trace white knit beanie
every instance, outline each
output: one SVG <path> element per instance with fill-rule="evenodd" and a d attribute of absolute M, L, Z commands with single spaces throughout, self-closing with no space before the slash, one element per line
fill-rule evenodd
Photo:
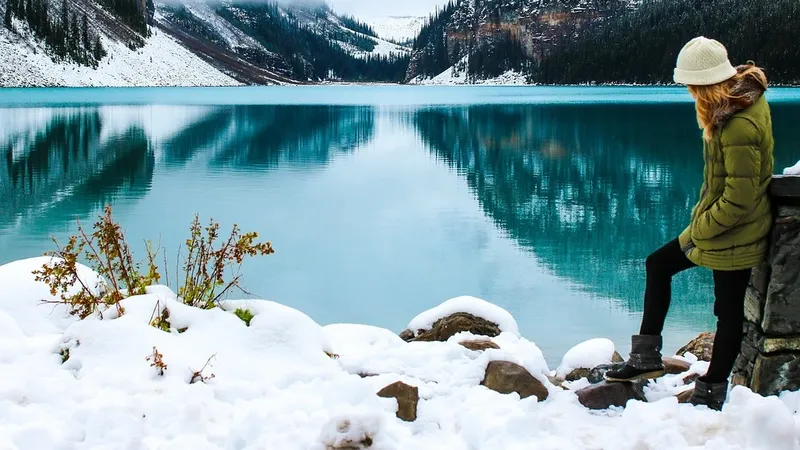
<path fill-rule="evenodd" d="M 726 48 L 718 41 L 700 36 L 687 43 L 680 52 L 677 61 L 677 66 L 674 71 L 674 81 L 679 84 L 692 85 L 713 85 L 727 80 L 734 76 L 737 72 L 729 60 Z"/>

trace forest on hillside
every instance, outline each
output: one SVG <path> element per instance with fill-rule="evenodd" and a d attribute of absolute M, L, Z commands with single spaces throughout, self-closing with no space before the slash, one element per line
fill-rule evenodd
<path fill-rule="evenodd" d="M 288 62 L 292 78 L 300 80 L 319 80 L 340 79 L 350 81 L 402 81 L 409 61 L 409 56 L 393 55 L 388 56 L 370 55 L 358 58 L 335 41 L 344 42 L 361 51 L 370 52 L 375 48 L 375 41 L 368 37 L 375 34 L 367 25 L 347 16 L 340 17 L 344 25 L 359 34 L 351 33 L 344 29 L 335 27 L 310 26 L 305 24 L 289 11 L 285 10 L 277 3 L 236 3 L 235 9 L 223 7 L 217 9 L 218 14 L 260 42 L 268 50 L 284 57 Z M 329 11 L 325 8 L 316 10 L 316 14 L 325 14 Z"/>
<path fill-rule="evenodd" d="M 16 32 L 15 19 L 27 26 L 35 37 L 41 40 L 54 59 L 64 61 L 71 61 L 82 65 L 96 67 L 106 53 L 99 36 L 89 22 L 86 13 L 77 11 L 74 7 L 70 7 L 66 0 L 62 0 L 57 8 L 52 6 L 49 0 L 7 0 L 5 9 L 3 14 L 4 20 L 3 26 L 12 32 Z"/>
<path fill-rule="evenodd" d="M 750 0 L 649 0 L 636 10 L 627 12 L 591 28 L 577 37 L 563 36 L 540 63 L 532 66 L 530 74 L 533 81 L 550 84 L 567 84 L 593 82 L 602 83 L 620 82 L 650 84 L 671 83 L 675 61 L 682 46 L 692 38 L 701 35 L 719 40 L 727 47 L 733 64 L 740 64 L 750 60 L 767 69 L 771 81 L 777 83 L 796 84 L 800 82 L 800 48 L 797 44 L 800 33 L 800 3 L 796 0 L 771 0 L 762 2 Z"/>
<path fill-rule="evenodd" d="M 725 44 L 735 64 L 752 60 L 768 70 L 771 81 L 781 84 L 800 84 L 800 46 L 795 44 L 800 36 L 800 0 L 772 0 L 763 2 L 751 0 L 645 0 L 635 8 L 610 8 L 585 26 L 576 26 L 568 21 L 545 36 L 535 36 L 533 50 L 522 45 L 519 32 L 512 32 L 513 27 L 500 25 L 504 20 L 521 21 L 518 17 L 509 19 L 498 16 L 483 18 L 480 24 L 493 26 L 497 30 L 489 37 L 484 36 L 451 42 L 449 36 L 459 29 L 453 18 L 466 4 L 462 1 L 452 1 L 430 17 L 415 42 L 409 77 L 433 77 L 457 64 L 468 73 L 468 81 L 495 77 L 509 70 L 525 73 L 530 82 L 544 84 L 623 83 L 652 84 L 671 83 L 675 61 L 682 46 L 692 38 L 701 35 L 717 39 Z M 565 11 L 575 11 L 564 1 Z"/>

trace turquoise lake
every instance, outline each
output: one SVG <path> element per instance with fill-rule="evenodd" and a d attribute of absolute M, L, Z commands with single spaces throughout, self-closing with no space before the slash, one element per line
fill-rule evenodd
<path fill-rule="evenodd" d="M 677 88 L 618 88 L 319 86 L 282 88 L 70 89 L 0 89 L 0 264 L 41 254 L 76 231 L 75 219 L 89 225 L 108 203 L 140 258 L 146 238 L 162 244 L 170 261 L 167 272 L 174 278 L 177 251 L 196 212 L 204 222 L 213 217 L 229 230 L 233 222 L 273 243 L 276 254 L 247 262 L 242 269 L 244 287 L 258 298 L 274 300 L 302 310 L 319 323 L 363 323 L 401 331 L 416 314 L 455 296 L 471 295 L 496 303 L 513 313 L 526 337 L 537 343 L 553 368 L 572 345 L 595 336 L 613 338 L 623 354 L 629 348 L 629 335 L 637 331 L 643 304 L 644 258 L 683 229 L 699 193 L 703 168 L 701 138 L 688 92 Z M 697 268 L 677 278 L 665 339 L 666 352 L 674 351 L 697 333 L 714 327 L 711 273 Z M 775 89 L 770 92 L 776 140 L 776 171 L 800 160 L 800 89 Z"/>

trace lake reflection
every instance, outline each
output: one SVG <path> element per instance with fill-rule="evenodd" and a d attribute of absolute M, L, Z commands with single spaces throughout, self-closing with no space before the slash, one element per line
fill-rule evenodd
<path fill-rule="evenodd" d="M 136 250 L 142 250 L 144 238 L 161 242 L 171 260 L 170 270 L 194 213 L 255 231 L 273 242 L 277 254 L 246 264 L 244 286 L 258 296 L 298 307 L 322 324 L 359 321 L 400 331 L 415 314 L 458 294 L 480 296 L 512 311 L 525 335 L 539 344 L 553 366 L 568 347 L 589 337 L 610 336 L 626 351 L 628 337 L 638 326 L 644 283 L 643 261 L 647 254 L 682 231 L 697 196 L 702 174 L 700 139 L 690 103 L 668 103 L 643 105 L 467 105 L 450 107 L 282 105 L 87 106 L 0 109 L 0 263 L 37 255 L 51 248 L 50 234 L 62 241 L 75 230 L 74 218 L 88 223 L 109 202 Z M 666 349 L 675 350 L 688 336 L 712 326 L 710 275 L 701 269 L 677 278 Z M 774 106 L 777 143 L 800 140 L 788 119 L 799 111 L 795 103 Z M 776 153 L 776 167 L 788 166 L 797 155 Z"/>

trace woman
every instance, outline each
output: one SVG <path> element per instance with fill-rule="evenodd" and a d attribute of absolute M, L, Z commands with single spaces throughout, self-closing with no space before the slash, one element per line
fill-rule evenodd
<path fill-rule="evenodd" d="M 772 220 L 771 207 L 767 191 L 773 172 L 773 139 L 770 109 L 764 96 L 768 82 L 763 71 L 752 63 L 734 68 L 723 45 L 714 40 L 698 37 L 689 42 L 680 52 L 674 74 L 675 83 L 686 84 L 695 101 L 698 121 L 703 131 L 705 169 L 699 203 L 693 208 L 690 225 L 679 237 L 647 257 L 644 315 L 639 335 L 633 336 L 630 359 L 621 369 L 609 372 L 606 377 L 610 381 L 627 381 L 656 378 L 665 374 L 661 358 L 662 339 L 661 335 L 671 299 L 671 280 L 674 275 L 689 268 L 700 266 L 713 270 L 715 289 L 714 312 L 718 319 L 711 364 L 707 374 L 697 380 L 690 403 L 721 410 L 727 395 L 728 380 L 740 349 L 743 336 L 744 300 L 752 269 L 765 258 Z"/>

